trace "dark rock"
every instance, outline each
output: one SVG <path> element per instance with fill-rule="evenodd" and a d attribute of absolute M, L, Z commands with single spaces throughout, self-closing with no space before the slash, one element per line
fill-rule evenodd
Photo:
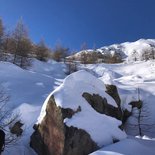
<path fill-rule="evenodd" d="M 130 112 L 126 109 L 123 111 L 123 115 L 122 124 L 126 124 L 125 123 L 129 117 L 130 117 L 132 113 Z"/>
<path fill-rule="evenodd" d="M 59 107 L 57 107 L 53 96 L 52 95 L 48 102 L 46 109 L 46 115 L 42 121 L 41 124 L 37 125 L 34 126 L 35 132 L 32 134 L 31 139 L 30 146 L 36 151 L 38 155 L 86 155 L 98 149 L 98 147 L 96 143 L 92 140 L 89 134 L 85 131 L 84 130 L 73 127 L 69 127 L 64 124 L 63 121 L 64 118 L 71 118 L 73 114 L 74 114 L 81 111 L 81 110 L 80 106 L 75 112 L 71 109 L 63 109 Z"/>
<path fill-rule="evenodd" d="M 23 131 L 23 129 L 21 128 L 24 124 L 19 121 L 17 121 L 11 128 L 10 126 L 10 131 L 11 133 L 16 135 L 17 137 L 22 135 Z"/>
<path fill-rule="evenodd" d="M 137 107 L 139 109 L 143 108 L 142 107 L 142 101 L 140 100 L 138 101 L 133 101 L 128 104 L 133 106 L 132 107 L 132 108 Z"/>
<path fill-rule="evenodd" d="M 106 90 L 107 94 L 108 94 L 114 99 L 118 106 L 119 114 L 121 115 L 121 119 L 123 119 L 123 112 L 121 108 L 121 100 L 116 86 L 114 85 L 106 85 Z"/>
<path fill-rule="evenodd" d="M 96 150 L 100 148 L 96 145 L 96 143 L 92 141 L 90 135 L 85 131 L 84 130 L 73 127 L 69 127 L 65 125 L 65 142 L 64 155 L 87 155 L 91 152 L 95 151 Z"/>
<path fill-rule="evenodd" d="M 113 98 L 116 102 L 118 106 L 119 110 L 119 112 L 122 116 L 122 125 L 120 127 L 122 130 L 124 127 L 124 125 L 127 120 L 131 115 L 131 111 L 130 113 L 127 109 L 123 110 L 121 108 L 121 99 L 120 99 L 118 91 L 116 86 L 114 85 L 106 85 L 106 90 L 107 88 L 106 92 L 112 97 L 113 97 Z M 140 104 L 138 103 L 134 101 L 134 102 L 129 103 L 132 105 L 132 109 L 135 105 L 136 106 Z"/>
<path fill-rule="evenodd" d="M 34 149 L 38 155 L 49 154 L 47 146 L 45 145 L 43 140 L 42 139 L 41 135 L 39 131 L 35 129 L 35 130 L 32 136 L 31 135 L 31 140 L 30 145 L 33 149 L 34 147 Z"/>
<path fill-rule="evenodd" d="M 97 94 L 93 94 L 92 96 L 91 94 L 84 92 L 86 93 L 82 93 L 84 94 L 82 95 L 92 107 L 93 108 L 98 112 L 102 114 L 105 114 L 109 116 L 114 117 L 120 120 L 122 119 L 122 112 L 120 112 L 120 109 L 113 106 L 107 103 L 107 102 L 106 98 L 103 98 Z"/>
<path fill-rule="evenodd" d="M 81 108 L 80 105 L 76 111 L 71 110 L 73 109 L 68 108 L 64 109 L 65 108 L 61 108 L 62 115 L 63 119 L 67 118 L 71 118 L 74 114 L 81 111 Z"/>
<path fill-rule="evenodd" d="M 117 139 L 113 139 L 113 143 L 116 143 L 120 141 Z"/>
<path fill-rule="evenodd" d="M 121 100 L 118 93 L 117 87 L 114 85 L 106 85 L 106 90 L 107 94 L 108 94 L 114 99 L 120 109 L 121 104 Z"/>

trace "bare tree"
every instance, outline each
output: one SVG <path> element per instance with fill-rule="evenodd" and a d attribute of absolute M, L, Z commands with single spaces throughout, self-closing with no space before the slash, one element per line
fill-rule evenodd
<path fill-rule="evenodd" d="M 136 50 L 134 50 L 132 54 L 133 60 L 136 61 L 138 60 L 138 54 Z"/>
<path fill-rule="evenodd" d="M 0 20 L 0 45 L 2 45 L 2 42 L 4 34 L 4 27 L 1 17 Z"/>
<path fill-rule="evenodd" d="M 17 24 L 12 37 L 14 45 L 15 45 L 13 50 L 14 56 L 14 58 L 13 63 L 23 68 L 25 68 L 30 65 L 29 58 L 29 56 L 31 52 L 32 48 L 32 44 L 30 39 L 29 38 L 27 29 L 23 23 L 22 19 L 20 19 Z"/>
<path fill-rule="evenodd" d="M 52 58 L 57 61 L 60 62 L 60 61 L 64 61 L 65 63 L 65 58 L 67 57 L 69 52 L 69 48 L 66 48 L 61 45 L 62 44 L 57 44 L 59 45 L 56 45 L 55 49 L 53 51 Z"/>
<path fill-rule="evenodd" d="M 3 51 L 4 53 L 3 48 L 3 40 L 4 32 L 4 28 L 3 23 L 1 17 L 0 19 L 0 58 L 2 61 L 3 57 Z"/>
<path fill-rule="evenodd" d="M 67 67 L 66 74 L 68 75 L 72 73 L 77 71 L 78 70 L 77 65 L 75 61 L 68 60 L 68 61 L 65 62 L 65 63 Z"/>
<path fill-rule="evenodd" d="M 155 47 L 151 46 L 151 50 L 150 57 L 153 59 L 155 59 Z"/>
<path fill-rule="evenodd" d="M 83 51 L 88 49 L 87 43 L 85 41 L 81 46 L 81 50 Z"/>
<path fill-rule="evenodd" d="M 49 59 L 50 54 L 49 50 L 50 52 L 50 50 L 46 45 L 43 39 L 36 45 L 35 44 L 34 51 L 36 52 L 34 52 L 36 56 L 37 59 L 41 61 L 47 61 L 48 57 Z"/>
<path fill-rule="evenodd" d="M 88 56 L 86 52 L 87 51 L 82 51 L 81 55 L 80 56 L 80 60 L 82 64 L 87 64 L 87 60 Z"/>
<path fill-rule="evenodd" d="M 4 90 L 4 89 L 1 85 L 0 87 L 0 129 L 4 130 L 6 134 L 5 142 L 6 146 L 12 145 L 16 143 L 19 138 L 16 134 L 11 132 L 11 131 L 14 126 L 14 124 L 20 120 L 19 118 L 19 114 L 14 114 L 7 108 L 7 104 L 9 100 L 10 97 L 8 96 Z"/>
<path fill-rule="evenodd" d="M 148 104 L 149 103 L 145 103 L 147 102 L 141 100 L 140 97 L 140 90 L 138 87 L 137 92 L 137 101 L 134 101 L 129 104 L 132 105 L 132 122 L 128 122 L 127 125 L 127 129 L 130 128 L 130 130 L 134 130 L 138 132 L 136 134 L 140 136 L 146 135 L 150 136 L 155 134 L 155 130 L 154 132 L 155 127 L 155 123 L 152 123 L 149 109 Z M 134 123 L 133 121 L 134 119 Z"/>

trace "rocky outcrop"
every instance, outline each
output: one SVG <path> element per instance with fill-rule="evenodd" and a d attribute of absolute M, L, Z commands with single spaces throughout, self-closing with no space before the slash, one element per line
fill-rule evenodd
<path fill-rule="evenodd" d="M 92 140 L 89 134 L 85 131 L 84 130 L 73 127 L 69 127 L 65 125 L 65 142 L 64 153 L 62 154 L 67 155 L 87 155 L 95 150 L 99 149 L 99 148 L 95 142 L 93 141 Z"/>
<path fill-rule="evenodd" d="M 141 109 L 142 107 L 142 101 L 141 100 L 137 101 L 133 101 L 128 104 L 132 106 L 132 110 L 130 111 L 129 112 L 126 108 L 123 112 L 123 116 L 122 123 L 125 124 L 127 120 L 132 114 L 133 108 Z"/>
<path fill-rule="evenodd" d="M 22 127 L 24 124 L 19 121 L 15 122 L 15 123 L 11 128 L 10 126 L 10 131 L 11 133 L 16 135 L 18 137 L 22 135 L 23 131 Z"/>
<path fill-rule="evenodd" d="M 124 125 L 129 117 L 130 117 L 132 113 L 126 109 L 123 111 L 122 124 Z"/>
<path fill-rule="evenodd" d="M 114 85 L 106 85 L 106 92 L 114 99 L 118 106 L 118 113 L 120 117 L 121 115 L 122 124 L 121 128 L 123 129 L 125 127 L 123 127 L 128 118 L 131 116 L 131 112 L 126 109 L 124 110 L 121 109 L 121 99 L 120 99 L 118 91 L 116 86 Z M 135 103 L 136 102 L 131 102 L 130 105 L 132 105 L 132 109 L 135 104 L 137 105 L 137 102 Z"/>
<path fill-rule="evenodd" d="M 137 101 L 133 101 L 128 104 L 132 106 L 132 109 L 136 107 L 136 108 L 141 109 L 142 107 L 142 101 L 141 100 Z"/>
<path fill-rule="evenodd" d="M 118 113 L 120 117 L 121 120 L 123 120 L 124 112 L 122 111 L 121 104 L 121 100 L 116 86 L 114 85 L 106 85 L 106 92 L 114 99 L 118 106 Z"/>
<path fill-rule="evenodd" d="M 41 124 L 37 125 L 34 126 L 35 132 L 32 134 L 31 139 L 30 146 L 36 151 L 38 155 L 86 155 L 98 149 L 98 147 L 96 143 L 92 140 L 89 134 L 85 131 L 81 129 L 79 129 L 75 127 L 70 127 L 66 126 L 63 122 L 64 118 L 71 118 L 75 113 L 80 112 L 80 106 L 75 112 L 71 109 L 63 109 L 59 107 L 57 107 L 53 95 L 48 102 L 46 109 L 46 115 L 42 121 Z"/>
<path fill-rule="evenodd" d="M 114 85 L 106 85 L 106 91 L 116 102 L 119 108 L 121 107 L 121 100 L 118 93 L 117 87 Z"/>
<path fill-rule="evenodd" d="M 120 111 L 120 101 L 116 104 L 114 100 L 105 92 L 106 90 L 103 82 L 94 76 L 89 73 L 85 71 L 79 71 L 68 76 L 60 87 L 51 93 L 51 94 L 46 100 L 43 106 L 37 125 L 34 126 L 34 132 L 31 137 L 30 146 L 40 155 L 87 155 L 92 152 L 104 146 L 125 138 L 126 138 L 126 134 L 120 129 L 122 117 L 122 113 Z M 118 95 L 116 98 L 113 93 L 113 98 L 118 99 Z M 113 90 L 117 90 L 113 88 Z"/>
<path fill-rule="evenodd" d="M 106 98 L 103 98 L 97 94 L 93 94 L 92 96 L 91 94 L 84 92 L 86 93 L 82 93 L 84 94 L 82 95 L 92 107 L 93 108 L 98 112 L 102 114 L 105 114 L 109 116 L 114 117 L 120 120 L 122 119 L 122 112 L 121 114 L 120 109 L 113 106 L 109 104 L 108 103 Z"/>

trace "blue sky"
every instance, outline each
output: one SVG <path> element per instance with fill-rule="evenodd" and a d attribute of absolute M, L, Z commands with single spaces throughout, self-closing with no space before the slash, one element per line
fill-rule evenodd
<path fill-rule="evenodd" d="M 79 50 L 83 42 L 87 42 L 88 48 L 92 48 L 95 44 L 98 48 L 105 45 L 109 45 L 115 43 L 119 43 L 127 41 L 134 41 L 141 38 L 155 38 L 155 0 L 0 0 L 0 15 L 3 19 L 4 23 L 8 29 L 12 29 L 16 24 L 19 18 L 22 17 L 29 30 L 30 35 L 33 41 L 37 42 L 43 37 L 49 46 L 53 47 L 58 41 L 66 47 L 70 47 L 73 51 L 75 49 Z"/>

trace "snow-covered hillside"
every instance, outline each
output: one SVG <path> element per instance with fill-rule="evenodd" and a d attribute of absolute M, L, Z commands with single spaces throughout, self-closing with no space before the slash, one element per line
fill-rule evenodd
<path fill-rule="evenodd" d="M 10 100 L 7 106 L 14 111 L 17 111 L 21 113 L 21 119 L 24 124 L 25 129 L 24 134 L 22 138 L 17 145 L 5 149 L 4 155 L 16 154 L 17 155 L 33 155 L 35 154 L 31 148 L 29 147 L 30 137 L 33 131 L 32 126 L 36 123 L 42 106 L 44 101 L 49 94 L 50 93 L 55 90 L 54 94 L 56 94 L 58 90 L 66 94 L 66 90 L 63 90 L 64 87 L 54 90 L 62 83 L 66 75 L 64 73 L 65 67 L 63 64 L 52 61 L 47 63 L 34 60 L 32 67 L 28 70 L 24 70 L 10 63 L 6 62 L 0 62 L 0 82 L 10 97 Z M 155 100 L 155 60 L 150 60 L 148 61 L 139 61 L 130 63 L 112 64 L 98 64 L 81 66 L 78 68 L 84 69 L 88 71 L 94 75 L 106 84 L 113 84 L 117 86 L 121 99 L 122 108 L 127 108 L 125 109 L 131 110 L 131 106 L 127 104 L 131 101 L 138 100 L 138 87 L 140 91 L 140 98 L 144 104 L 144 108 L 142 114 L 146 115 L 146 108 L 147 110 L 147 117 L 142 120 L 142 124 L 144 124 L 142 132 L 146 135 L 150 137 L 155 137 L 155 114 L 154 116 L 155 106 L 154 102 Z M 100 154 L 108 154 L 112 153 L 106 151 L 112 151 L 116 154 L 129 154 L 129 149 L 125 149 L 121 152 L 117 151 L 122 147 L 124 148 L 129 146 L 129 143 L 133 142 L 138 148 L 134 151 L 137 153 L 132 155 L 140 155 L 142 147 L 145 145 L 144 153 L 148 151 L 148 155 L 153 155 L 151 151 L 155 152 L 154 147 L 154 140 L 147 139 L 148 143 L 143 140 L 131 139 L 129 137 L 129 140 L 125 140 L 115 144 L 112 146 L 106 147 L 104 151 L 100 151 L 95 153 L 95 155 Z M 128 120 L 126 133 L 133 136 L 138 134 L 138 130 L 137 126 L 133 126 L 134 123 L 137 124 L 136 108 L 133 112 L 135 114 Z M 75 89 L 84 87 L 84 84 L 81 85 L 82 81 L 80 81 L 81 77 L 75 76 L 70 75 L 64 83 L 68 87 L 73 84 L 72 79 L 78 81 L 75 84 Z M 86 82 L 93 83 L 91 87 L 95 86 L 100 87 L 100 84 L 94 83 L 95 79 L 91 79 L 87 74 L 84 78 Z M 61 103 L 62 98 L 56 95 L 59 105 L 65 106 L 68 100 L 65 102 Z M 74 121 L 81 120 L 77 117 L 73 122 L 66 120 L 67 125 L 73 125 Z M 76 96 L 77 91 L 71 90 L 68 95 L 68 97 L 71 93 L 73 97 Z M 103 136 L 95 137 L 98 133 L 94 133 L 94 140 L 100 139 Z M 149 44 L 154 42 L 154 40 L 148 40 Z M 126 48 L 130 44 L 125 43 Z M 90 92 L 92 88 L 88 88 Z M 87 128 L 86 124 L 83 122 L 86 128 Z M 133 145 L 128 148 L 135 147 Z M 84 106 L 84 108 L 90 108 Z M 79 106 L 75 104 L 76 107 Z M 78 126 L 79 128 L 82 126 Z M 150 147 L 150 151 L 148 150 Z M 89 115 L 89 109 L 88 112 Z"/>
<path fill-rule="evenodd" d="M 74 55 L 69 57 L 69 58 L 73 58 L 76 60 L 80 60 L 81 57 L 83 53 L 88 54 L 95 51 L 99 54 L 98 56 L 100 60 L 103 55 L 103 62 L 108 62 L 108 61 L 110 57 L 116 56 L 123 60 L 128 61 L 126 62 L 141 60 L 155 59 L 155 40 L 153 39 L 141 39 L 134 42 L 127 42 L 119 44 L 114 44 L 109 46 L 105 46 L 98 49 L 95 49 L 83 50 L 79 52 Z M 102 56 L 100 55 L 101 53 L 102 55 Z M 107 58 L 108 60 L 106 60 Z"/>

